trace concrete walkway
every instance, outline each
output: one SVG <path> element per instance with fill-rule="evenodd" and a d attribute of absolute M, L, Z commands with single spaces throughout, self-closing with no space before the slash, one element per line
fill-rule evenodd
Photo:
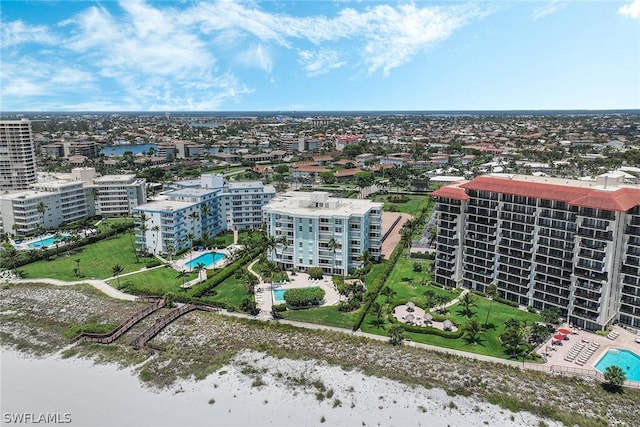
<path fill-rule="evenodd" d="M 57 286 L 71 286 L 83 284 L 88 284 L 104 293 L 110 297 L 121 300 L 134 301 L 138 298 L 133 295 L 127 294 L 108 285 L 105 281 L 93 279 L 74 281 L 69 282 L 55 279 L 39 278 L 41 279 L 9 279 L 8 283 L 21 284 L 36 283 L 47 284 Z"/>

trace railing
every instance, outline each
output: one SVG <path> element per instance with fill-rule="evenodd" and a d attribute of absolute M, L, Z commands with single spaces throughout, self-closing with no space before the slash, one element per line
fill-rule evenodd
<path fill-rule="evenodd" d="M 140 349 L 145 347 L 147 342 L 150 340 L 169 324 L 179 317 L 187 313 L 195 310 L 212 311 L 217 311 L 220 309 L 202 304 L 185 304 L 162 317 L 156 320 L 156 322 L 148 328 L 135 340 L 133 344 L 135 348 Z"/>
<path fill-rule="evenodd" d="M 402 217 L 400 214 L 394 221 L 390 227 L 384 234 L 382 237 L 381 241 L 384 242 L 389 235 L 395 228 L 402 218 Z"/>
<path fill-rule="evenodd" d="M 130 318 L 111 332 L 102 334 L 96 333 L 82 333 L 73 338 L 70 342 L 95 342 L 103 344 L 109 344 L 117 339 L 141 320 L 163 307 L 165 304 L 164 299 L 159 297 L 147 296 L 142 296 L 137 298 L 138 301 L 149 302 L 153 304 L 137 312 Z"/>

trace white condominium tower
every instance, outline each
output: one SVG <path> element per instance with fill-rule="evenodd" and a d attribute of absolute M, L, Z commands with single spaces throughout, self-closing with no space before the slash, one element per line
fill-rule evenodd
<path fill-rule="evenodd" d="M 450 286 L 461 286 L 484 291 L 494 282 L 503 298 L 538 310 L 556 306 L 571 325 L 590 330 L 604 329 L 616 321 L 640 330 L 640 187 L 623 184 L 624 175 L 620 173 L 608 173 L 598 177 L 596 181 L 584 181 L 517 175 L 489 175 L 443 187 L 433 193 L 438 202 L 436 209 L 438 230 L 437 235 L 435 277 L 437 282 Z"/>
<path fill-rule="evenodd" d="M 31 122 L 25 118 L 21 120 L 16 120 L 0 121 L 0 192 L 15 190 L 21 190 L 28 189 L 30 185 L 36 182 L 36 172 L 35 151 L 31 128 Z"/>
<path fill-rule="evenodd" d="M 326 274 L 346 274 L 353 269 L 361 266 L 363 252 L 367 251 L 372 259 L 379 260 L 382 240 L 382 210 L 383 204 L 361 199 L 331 198 L 327 192 L 288 192 L 274 198 L 263 208 L 268 234 L 281 241 L 276 249 L 268 254 L 269 258 L 287 269 L 295 267 L 300 270 L 305 270 L 310 267 L 321 267 Z"/>

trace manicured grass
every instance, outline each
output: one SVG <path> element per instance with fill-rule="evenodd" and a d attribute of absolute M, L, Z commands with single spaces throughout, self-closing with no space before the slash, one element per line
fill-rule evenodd
<path fill-rule="evenodd" d="M 414 216 L 418 213 L 421 206 L 429 196 L 423 196 L 409 195 L 409 201 L 402 203 L 393 203 L 388 201 L 389 197 L 394 197 L 397 195 L 392 194 L 388 195 L 379 195 L 374 197 L 373 200 L 377 202 L 384 202 L 383 211 L 390 211 L 392 204 L 400 212 L 407 213 Z"/>
<path fill-rule="evenodd" d="M 182 283 L 182 279 L 176 277 L 179 273 L 171 267 L 165 266 L 163 267 L 144 271 L 127 276 L 120 277 L 120 283 L 122 290 L 126 292 L 132 291 L 136 294 L 155 295 L 161 296 L 168 292 L 173 292 L 175 293 L 184 292 L 181 287 Z M 189 273 L 184 282 L 195 279 L 198 275 L 195 273 Z M 117 280 L 113 279 L 108 282 L 112 287 L 117 287 Z"/>
<path fill-rule="evenodd" d="M 288 310 L 281 313 L 284 319 L 330 326 L 351 329 L 353 326 L 355 319 L 356 312 L 342 312 L 332 305 L 328 307 L 322 307 L 299 310 Z"/>
<path fill-rule="evenodd" d="M 134 221 L 133 218 L 106 218 L 108 219 L 103 219 L 100 223 L 97 228 L 101 231 L 109 231 L 115 226 L 122 225 L 126 225 L 133 224 Z"/>
<path fill-rule="evenodd" d="M 232 276 L 231 276 L 214 288 L 216 295 L 210 296 L 206 295 L 200 298 L 206 302 L 221 302 L 234 307 L 238 310 L 244 298 L 251 296 L 242 281 Z"/>
<path fill-rule="evenodd" d="M 20 267 L 26 274 L 26 278 L 51 278 L 69 281 L 75 281 L 90 278 L 103 279 L 113 276 L 112 267 L 117 264 L 121 265 L 125 270 L 120 274 L 137 270 L 143 268 L 145 259 L 141 258 L 139 263 L 136 263 L 131 240 L 134 237 L 130 234 L 120 234 L 118 235 L 74 250 L 67 256 L 65 251 L 58 256 L 49 260 L 42 260 Z M 80 269 L 81 277 L 77 277 L 74 273 L 76 266 L 75 259 L 80 259 Z"/>
<path fill-rule="evenodd" d="M 442 288 L 423 284 L 432 280 L 431 274 L 427 273 L 433 260 L 413 259 L 403 256 L 398 259 L 394 268 L 386 281 L 386 285 L 396 292 L 390 299 L 391 306 L 404 303 L 410 300 L 414 301 L 418 305 L 424 306 L 427 300 L 424 292 L 431 289 L 435 294 L 447 296 L 451 300 L 457 297 L 458 291 L 453 292 Z M 422 272 L 413 272 L 413 263 L 419 263 L 422 267 Z M 378 302 L 385 302 L 386 298 L 382 301 L 379 296 Z"/>
<path fill-rule="evenodd" d="M 494 302 L 491 311 L 489 319 L 489 328 L 480 334 L 478 344 L 472 344 L 464 337 L 457 339 L 450 339 L 433 335 L 405 332 L 405 336 L 413 341 L 443 347 L 496 357 L 508 359 L 510 355 L 501 344 L 499 337 L 505 330 L 504 322 L 512 317 L 528 324 L 541 320 L 539 315 L 518 309 L 507 305 Z M 486 316 L 489 309 L 490 301 L 486 298 L 474 295 L 473 298 L 476 305 L 472 307 L 473 315 L 481 324 L 485 322 Z M 448 316 L 458 327 L 462 327 L 469 319 L 463 313 L 464 308 L 460 303 L 450 307 Z M 365 332 L 382 335 L 386 335 L 386 330 L 390 327 L 389 323 L 385 324 L 385 329 L 373 327 L 374 314 L 367 314 L 361 328 Z"/>

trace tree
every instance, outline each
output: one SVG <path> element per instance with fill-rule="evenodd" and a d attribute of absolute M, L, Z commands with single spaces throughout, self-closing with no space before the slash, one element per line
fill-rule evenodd
<path fill-rule="evenodd" d="M 498 296 L 498 291 L 497 284 L 493 283 L 491 283 L 487 288 L 485 293 L 490 300 L 490 306 L 488 311 L 487 314 L 485 322 L 485 327 L 489 326 L 488 325 L 488 321 L 489 317 L 492 307 L 493 301 L 496 296 Z"/>
<path fill-rule="evenodd" d="M 390 337 L 390 344 L 396 346 L 402 344 L 402 343 L 404 339 L 404 328 L 400 325 L 394 325 L 389 328 L 389 329 L 386 335 Z"/>
<path fill-rule="evenodd" d="M 158 225 L 154 225 L 151 230 L 153 231 L 155 235 L 154 240 L 154 254 L 156 253 L 159 240 L 160 226 Z"/>
<path fill-rule="evenodd" d="M 119 277 L 122 272 L 124 271 L 124 267 L 119 264 L 115 264 L 112 268 L 112 272 L 116 278 L 117 282 L 117 286 L 119 290 L 120 287 L 120 281 Z"/>
<path fill-rule="evenodd" d="M 605 369 L 604 375 L 605 383 L 603 384 L 604 388 L 608 391 L 620 391 L 626 380 L 626 375 L 622 368 L 616 365 L 611 365 Z"/>
<path fill-rule="evenodd" d="M 75 270 L 75 274 L 77 277 L 81 277 L 80 265 L 81 259 L 77 258 L 79 259 L 75 259 L 76 266 Z"/>
<path fill-rule="evenodd" d="M 511 319 L 504 323 L 507 325 L 506 330 L 500 335 L 500 339 L 502 343 L 511 353 L 512 357 L 517 357 L 517 353 L 520 345 L 523 343 L 523 332 L 518 321 L 514 319 Z"/>
<path fill-rule="evenodd" d="M 553 324 L 557 324 L 560 318 L 560 311 L 557 307 L 553 306 L 546 308 L 540 312 L 540 314 L 544 322 L 547 323 Z"/>
<path fill-rule="evenodd" d="M 188 277 L 188 273 L 184 270 L 181 270 L 176 277 L 176 279 L 181 280 L 183 288 L 185 286 L 186 278 Z"/>
<path fill-rule="evenodd" d="M 195 236 L 193 233 L 189 232 L 185 234 L 186 239 L 190 242 L 190 262 L 192 261 L 193 253 L 193 242 L 195 238 Z"/>
<path fill-rule="evenodd" d="M 334 183 L 336 182 L 336 178 L 333 174 L 333 173 L 329 171 L 324 171 L 326 172 L 321 172 L 319 175 L 321 179 L 322 179 L 324 183 L 329 185 Z"/>
<path fill-rule="evenodd" d="M 327 246 L 327 247 L 333 254 L 333 267 L 335 270 L 335 265 L 336 253 L 337 249 L 341 248 L 341 243 L 334 237 L 333 237 L 328 241 Z M 343 271 L 344 273 L 344 269 L 343 267 Z"/>
<path fill-rule="evenodd" d="M 473 316 L 473 311 L 472 313 L 471 307 L 476 305 L 473 298 L 472 298 L 470 293 L 468 292 L 467 292 L 460 298 L 460 302 L 463 306 L 465 315 L 470 318 Z"/>
<path fill-rule="evenodd" d="M 370 172 L 366 171 L 362 171 L 355 174 L 356 184 L 356 185 L 360 190 L 362 196 L 362 190 L 370 186 L 374 183 L 374 179 L 372 174 Z"/>
<path fill-rule="evenodd" d="M 402 244 L 407 246 L 407 258 L 411 257 L 410 256 L 410 252 L 412 243 L 412 229 L 403 227 L 401 230 L 401 238 L 400 240 Z"/>
<path fill-rule="evenodd" d="M 257 306 L 257 304 L 255 300 L 251 297 L 245 297 L 242 301 L 241 305 L 241 309 L 246 312 L 250 313 L 250 314 L 255 316 L 255 315 L 259 314 L 260 310 Z"/>
<path fill-rule="evenodd" d="M 463 330 L 472 344 L 476 345 L 478 340 L 478 336 L 481 331 L 481 327 L 479 322 L 474 318 L 472 318 L 464 325 Z"/>

